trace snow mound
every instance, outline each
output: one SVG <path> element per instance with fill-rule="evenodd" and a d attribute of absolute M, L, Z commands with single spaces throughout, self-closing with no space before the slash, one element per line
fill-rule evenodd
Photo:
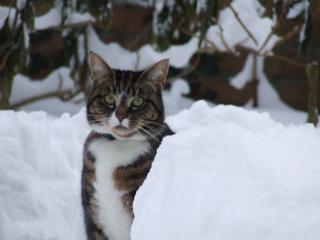
<path fill-rule="evenodd" d="M 255 240 L 260 239 L 318 239 L 320 235 L 320 161 L 320 131 L 309 125 L 298 125 L 285 126 L 272 120 L 268 115 L 228 106 L 209 107 L 201 100 L 193 105 L 190 109 L 168 118 L 168 123 L 178 133 L 165 139 L 159 150 L 149 175 L 136 196 L 134 204 L 135 218 L 132 230 L 132 240 L 231 239 Z M 89 129 L 85 117 L 85 111 L 71 117 L 67 113 L 58 118 L 53 118 L 43 112 L 35 112 L 31 113 L 7 111 L 0 111 L 0 239 L 9 240 L 47 240 L 56 239 L 85 240 L 80 191 L 80 180 L 82 164 L 82 146 Z M 173 89 L 170 97 L 175 98 L 176 93 Z"/>
<path fill-rule="evenodd" d="M 147 179 L 137 193 L 134 204 L 135 218 L 131 234 L 133 240 L 175 240 L 180 239 L 189 240 L 200 239 L 204 240 L 221 239 L 228 240 L 241 239 L 245 240 L 268 239 L 300 239 L 320 239 L 320 166 L 319 155 L 320 131 L 310 125 L 286 126 L 275 122 L 266 114 L 257 113 L 230 106 L 209 107 L 201 101 L 194 104 L 192 108 L 168 119 L 169 124 L 177 133 L 173 136 L 165 138 L 159 150 Z"/>
<path fill-rule="evenodd" d="M 59 240 L 68 239 L 85 240 L 80 193 L 80 176 L 82 165 L 82 149 L 84 140 L 89 130 L 85 118 L 84 111 L 71 118 L 68 114 L 63 115 L 58 119 L 49 118 L 45 112 L 35 112 L 30 114 L 22 112 L 16 113 L 12 111 L 0 111 L 0 204 L 1 208 L 0 215 L 0 239 L 7 240 L 44 240 L 55 239 Z"/>

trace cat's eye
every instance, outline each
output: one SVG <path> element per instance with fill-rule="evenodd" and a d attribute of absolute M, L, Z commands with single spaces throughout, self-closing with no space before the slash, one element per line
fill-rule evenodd
<path fill-rule="evenodd" d="M 145 100 L 141 97 L 137 96 L 135 97 L 134 97 L 131 103 L 132 106 L 136 108 L 139 107 L 141 107 L 143 105 L 144 101 Z"/>
<path fill-rule="evenodd" d="M 115 99 L 113 95 L 109 94 L 107 95 L 106 95 L 104 99 L 107 104 L 110 105 L 115 105 L 116 100 Z"/>

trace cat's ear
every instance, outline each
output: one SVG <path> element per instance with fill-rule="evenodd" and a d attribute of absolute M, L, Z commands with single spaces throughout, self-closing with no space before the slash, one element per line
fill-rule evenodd
<path fill-rule="evenodd" d="M 104 81 L 113 79 L 113 72 L 109 65 L 97 54 L 93 52 L 90 52 L 90 64 L 92 75 L 92 77 L 94 84 Z"/>
<path fill-rule="evenodd" d="M 159 86 L 162 88 L 164 87 L 169 67 L 169 59 L 164 59 L 162 60 L 161 60 L 149 67 L 143 72 L 141 76 L 142 80 L 146 82 L 150 82 Z"/>

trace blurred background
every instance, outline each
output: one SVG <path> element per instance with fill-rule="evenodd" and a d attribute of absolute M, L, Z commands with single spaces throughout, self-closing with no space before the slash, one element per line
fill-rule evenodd
<path fill-rule="evenodd" d="M 167 116 L 189 107 L 195 100 L 204 99 L 211 104 L 230 104 L 268 113 L 275 119 L 284 123 L 302 123 L 307 122 L 318 124 L 319 90 L 320 28 L 320 1 L 304 0 L 136 0 L 16 0 L 0 0 L 0 109 L 35 111 L 42 110 L 57 116 L 65 112 L 74 114 L 84 107 L 90 90 L 90 72 L 88 66 L 88 52 L 93 51 L 99 54 L 114 68 L 140 70 L 163 58 L 170 58 L 170 68 L 164 94 Z"/>

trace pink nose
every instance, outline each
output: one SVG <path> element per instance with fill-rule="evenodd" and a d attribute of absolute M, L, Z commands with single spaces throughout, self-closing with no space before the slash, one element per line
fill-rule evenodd
<path fill-rule="evenodd" d="M 117 113 L 116 111 L 116 114 L 115 114 L 117 118 L 118 118 L 121 123 L 122 121 L 126 116 L 126 115 L 122 113 Z"/>
<path fill-rule="evenodd" d="M 117 118 L 118 118 L 121 123 L 122 121 L 126 116 L 126 110 L 125 108 L 120 106 L 118 109 L 117 108 L 115 114 Z"/>

